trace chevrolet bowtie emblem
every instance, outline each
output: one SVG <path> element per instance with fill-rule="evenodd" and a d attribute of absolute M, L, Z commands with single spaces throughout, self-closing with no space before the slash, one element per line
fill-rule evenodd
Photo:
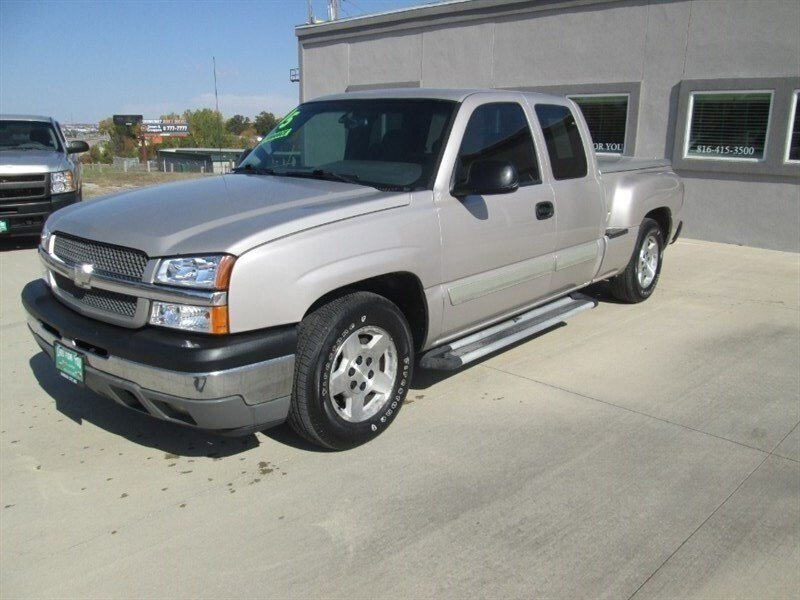
<path fill-rule="evenodd" d="M 91 279 L 93 272 L 93 264 L 81 264 L 73 267 L 73 279 L 77 287 L 84 289 L 91 289 Z"/>

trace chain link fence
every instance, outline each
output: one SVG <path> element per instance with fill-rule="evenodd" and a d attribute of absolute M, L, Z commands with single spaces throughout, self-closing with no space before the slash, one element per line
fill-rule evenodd
<path fill-rule="evenodd" d="M 230 160 L 222 161 L 213 161 L 203 157 L 191 158 L 175 158 L 156 160 L 149 160 L 145 163 L 136 158 L 114 157 L 112 164 L 96 163 L 84 163 L 83 168 L 93 171 L 102 172 L 150 172 L 173 173 L 215 173 L 220 174 L 229 172 L 235 167 L 235 161 Z"/>

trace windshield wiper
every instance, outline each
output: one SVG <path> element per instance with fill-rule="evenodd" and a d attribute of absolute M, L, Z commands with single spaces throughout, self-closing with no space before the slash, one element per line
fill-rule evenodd
<path fill-rule="evenodd" d="M 257 175 L 275 175 L 275 171 L 273 169 L 264 167 L 254 167 L 250 165 L 247 165 L 243 167 L 237 167 L 231 170 L 232 173 L 259 174 Z"/>
<path fill-rule="evenodd" d="M 323 169 L 314 169 L 310 171 L 288 171 L 279 174 L 294 177 L 303 177 L 315 179 L 330 180 L 359 185 L 365 185 L 371 187 L 371 185 L 361 181 L 357 175 L 349 174 L 343 174 L 325 170 Z"/>
<path fill-rule="evenodd" d="M 267 175 L 272 175 L 282 177 L 294 177 L 336 181 L 351 184 L 378 188 L 374 184 L 361 181 L 357 175 L 351 174 L 343 174 L 321 169 L 316 169 L 305 171 L 296 170 L 284 171 L 276 171 L 271 168 L 248 166 L 234 168 L 231 172 L 236 173 Z"/>

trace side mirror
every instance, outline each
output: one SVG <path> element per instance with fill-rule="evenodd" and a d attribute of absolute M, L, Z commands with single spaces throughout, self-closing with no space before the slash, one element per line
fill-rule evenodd
<path fill-rule="evenodd" d="M 86 152 L 90 150 L 90 146 L 84 141 L 75 140 L 68 142 L 67 147 L 67 153 L 72 154 L 76 154 Z"/>
<path fill-rule="evenodd" d="M 238 167 L 249 155 L 252 151 L 252 147 L 247 149 L 243 150 L 236 160 L 235 162 L 235 166 Z"/>
<path fill-rule="evenodd" d="M 483 160 L 472 163 L 465 181 L 455 184 L 451 192 L 454 197 L 461 197 L 472 195 L 485 195 L 510 193 L 516 191 L 519 186 L 518 175 L 514 166 L 510 162 L 493 160 Z"/>

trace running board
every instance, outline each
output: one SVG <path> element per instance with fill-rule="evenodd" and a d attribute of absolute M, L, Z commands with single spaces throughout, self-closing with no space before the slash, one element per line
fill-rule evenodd
<path fill-rule="evenodd" d="M 549 328 L 579 313 L 596 307 L 598 303 L 595 299 L 581 294 L 576 293 L 516 316 L 511 319 L 429 351 L 421 357 L 420 366 L 427 369 L 444 370 L 454 370 L 494 352 Z"/>

